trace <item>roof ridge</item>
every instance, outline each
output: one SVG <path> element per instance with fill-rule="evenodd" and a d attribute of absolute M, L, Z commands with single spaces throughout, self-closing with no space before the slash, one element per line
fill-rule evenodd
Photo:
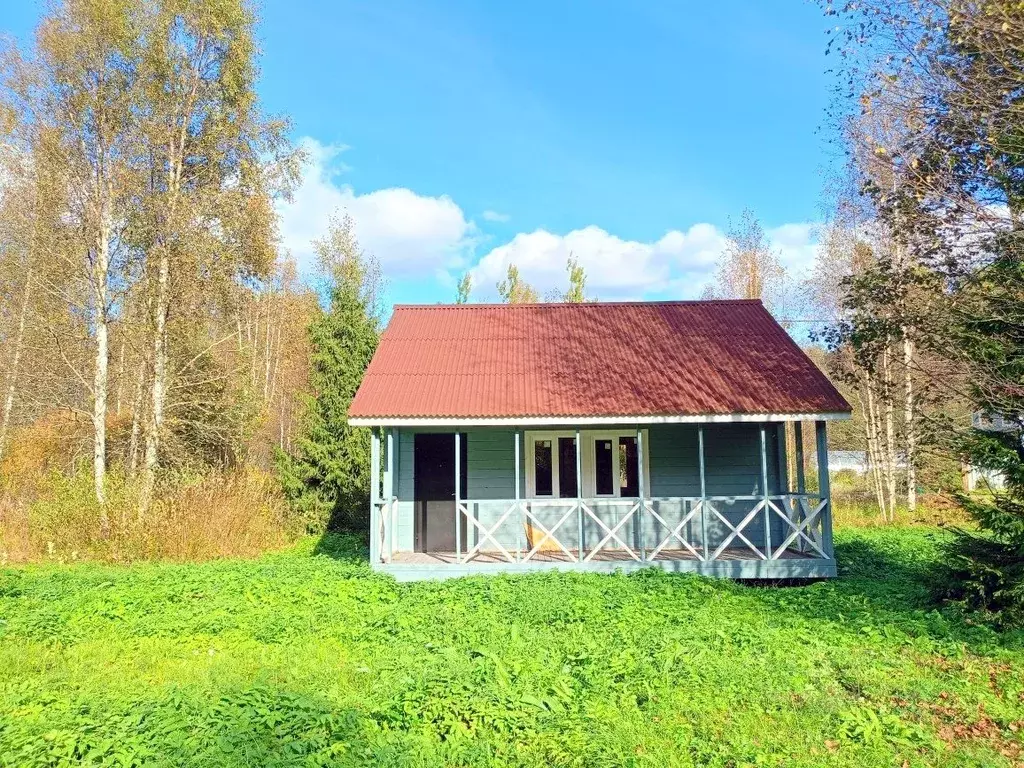
<path fill-rule="evenodd" d="M 516 303 L 512 304 L 495 302 L 458 304 L 452 303 L 419 304 L 407 303 L 395 303 L 392 309 L 455 310 L 490 308 L 550 308 L 561 307 L 568 308 L 606 306 L 653 306 L 731 304 L 749 304 L 764 305 L 760 299 L 733 299 L 717 298 L 711 299 L 637 301 L 597 301 L 575 302 L 548 302 Z"/>

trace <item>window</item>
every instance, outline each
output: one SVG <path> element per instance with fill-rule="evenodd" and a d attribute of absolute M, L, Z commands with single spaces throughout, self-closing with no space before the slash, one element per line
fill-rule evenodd
<path fill-rule="evenodd" d="M 641 470 L 647 473 L 646 460 L 641 467 L 635 430 L 605 430 L 581 431 L 581 455 L 579 459 L 583 487 L 578 487 L 575 430 L 526 431 L 524 464 L 526 477 L 525 490 L 528 498 L 547 498 L 574 499 L 578 497 L 633 498 L 639 496 Z"/>
<path fill-rule="evenodd" d="M 553 487 L 552 444 L 550 440 L 537 440 L 534 444 L 534 463 L 535 495 L 540 496 L 551 496 Z"/>
<path fill-rule="evenodd" d="M 614 458 L 611 439 L 597 439 L 595 443 L 595 488 L 597 496 L 610 496 L 615 494 L 614 477 Z"/>
<path fill-rule="evenodd" d="M 576 449 L 574 437 L 558 437 L 559 457 L 559 497 L 564 498 L 574 498 L 578 497 L 577 482 Z"/>
<path fill-rule="evenodd" d="M 639 497 L 639 468 L 637 442 L 636 437 L 619 437 L 618 441 L 619 461 L 619 496 L 624 497 Z"/>

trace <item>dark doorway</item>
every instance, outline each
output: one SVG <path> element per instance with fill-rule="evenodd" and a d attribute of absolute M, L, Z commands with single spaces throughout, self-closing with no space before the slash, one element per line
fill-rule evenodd
<path fill-rule="evenodd" d="M 455 434 L 421 433 L 414 436 L 414 550 L 418 552 L 447 552 L 455 550 Z M 467 437 L 463 433 L 460 438 L 461 448 L 461 467 L 460 498 L 465 499 L 467 495 Z M 461 551 L 466 552 L 467 522 L 464 515 L 461 521 Z"/>

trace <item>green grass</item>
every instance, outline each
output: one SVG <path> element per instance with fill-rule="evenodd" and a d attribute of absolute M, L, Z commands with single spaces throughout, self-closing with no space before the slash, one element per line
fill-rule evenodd
<path fill-rule="evenodd" d="M 918 528 L 841 531 L 836 536 L 842 579 L 800 587 L 754 587 L 650 571 L 632 576 L 542 574 L 403 585 L 370 573 L 362 553 L 347 540 L 333 539 L 251 561 L 224 561 L 193 565 L 41 566 L 0 571 L 0 766 L 81 764 L 225 766 L 332 765 L 573 765 L 998 766 L 1021 760 L 1024 707 L 1024 635 L 1000 635 L 934 609 L 927 596 L 940 531 Z"/>

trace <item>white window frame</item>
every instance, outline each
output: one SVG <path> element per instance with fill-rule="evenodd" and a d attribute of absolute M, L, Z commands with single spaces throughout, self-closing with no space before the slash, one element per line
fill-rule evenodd
<path fill-rule="evenodd" d="M 611 429 L 607 430 L 585 430 L 580 433 L 580 456 L 582 475 L 582 486 L 579 490 L 583 498 L 620 498 L 621 490 L 618 480 L 620 475 L 618 441 L 622 437 L 637 437 L 637 429 Z M 558 447 L 558 438 L 575 438 L 575 431 L 545 431 L 525 431 L 525 458 L 526 498 L 545 499 L 558 499 L 560 461 Z M 598 495 L 596 491 L 596 440 L 609 439 L 613 441 L 613 493 Z M 550 440 L 552 444 L 552 496 L 540 496 L 536 494 L 535 461 L 535 444 L 537 440 Z M 647 496 L 650 489 L 649 460 L 649 430 L 641 430 L 643 446 L 642 455 L 643 487 Z"/>
<path fill-rule="evenodd" d="M 558 499 L 560 458 L 558 443 L 558 438 L 571 438 L 575 441 L 575 432 L 561 431 L 533 431 L 525 433 L 526 451 L 526 497 L 541 499 Z M 535 441 L 551 441 L 552 461 L 552 495 L 540 495 L 536 494 L 535 457 Z"/>

